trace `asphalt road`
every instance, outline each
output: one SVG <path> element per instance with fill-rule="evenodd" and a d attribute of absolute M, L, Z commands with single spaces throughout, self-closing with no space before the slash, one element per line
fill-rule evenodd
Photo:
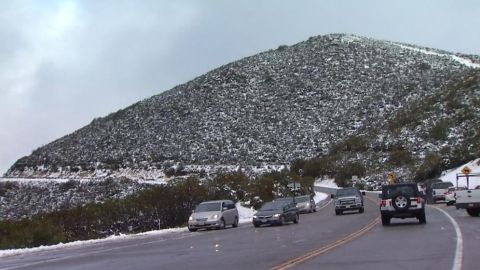
<path fill-rule="evenodd" d="M 299 224 L 290 224 L 279 226 L 254 228 L 250 223 L 242 224 L 237 228 L 230 228 L 223 230 L 201 231 L 193 233 L 186 231 L 162 235 L 144 236 L 89 245 L 0 258 L 0 269 L 164 269 L 343 269 L 391 269 L 480 269 L 480 257 L 477 252 L 480 245 L 480 218 L 469 217 L 461 210 L 439 204 L 427 209 L 427 225 L 421 225 L 414 219 L 393 219 L 391 226 L 383 227 L 378 220 L 379 213 L 376 195 L 368 194 L 372 199 L 365 199 L 366 207 L 364 214 L 352 213 L 336 216 L 331 203 L 324 201 L 316 213 L 301 215 Z M 462 236 L 459 243 L 457 236 L 458 232 Z M 456 231 L 454 223 L 459 225 Z M 447 214 L 451 216 L 455 222 L 450 219 Z"/>

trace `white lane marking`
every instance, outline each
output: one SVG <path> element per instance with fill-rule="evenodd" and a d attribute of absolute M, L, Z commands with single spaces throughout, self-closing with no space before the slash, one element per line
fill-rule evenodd
<path fill-rule="evenodd" d="M 327 203 L 318 209 L 319 210 L 321 210 L 328 206 L 333 200 L 330 199 Z"/>
<path fill-rule="evenodd" d="M 444 210 L 438 207 L 434 206 L 431 206 L 434 208 L 438 210 L 448 217 L 448 218 L 454 226 L 457 238 L 456 248 L 455 255 L 453 263 L 452 270 L 461 270 L 462 268 L 463 252 L 463 238 L 461 230 L 458 224 L 453 217 Z"/>

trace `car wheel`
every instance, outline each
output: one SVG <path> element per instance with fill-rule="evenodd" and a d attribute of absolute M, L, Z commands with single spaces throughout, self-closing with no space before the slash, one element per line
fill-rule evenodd
<path fill-rule="evenodd" d="M 337 215 L 341 215 L 342 213 L 342 211 L 340 210 L 335 210 L 335 214 Z"/>
<path fill-rule="evenodd" d="M 299 214 L 296 214 L 294 221 L 295 224 L 298 224 L 299 220 Z"/>
<path fill-rule="evenodd" d="M 426 224 L 426 220 L 425 211 L 422 211 L 418 218 L 419 219 L 419 223 L 422 224 Z"/>
<path fill-rule="evenodd" d="M 467 212 L 470 216 L 475 217 L 479 216 L 480 213 L 480 209 L 476 208 L 469 208 L 471 209 L 466 209 Z"/>
<path fill-rule="evenodd" d="M 238 228 L 238 217 L 235 217 L 234 222 L 232 225 L 232 227 L 236 228 L 237 226 Z"/>
<path fill-rule="evenodd" d="M 253 223 L 254 227 L 259 227 L 261 225 L 257 223 Z"/>
<path fill-rule="evenodd" d="M 390 225 L 390 221 L 392 219 L 387 215 L 381 215 L 381 217 L 382 225 L 385 226 Z"/>
<path fill-rule="evenodd" d="M 284 216 L 280 216 L 279 223 L 280 227 L 281 226 L 285 224 L 285 220 Z"/>
<path fill-rule="evenodd" d="M 392 198 L 392 204 L 394 208 L 398 211 L 404 211 L 408 209 L 411 203 L 410 199 L 405 195 L 403 194 L 398 194 Z"/>
<path fill-rule="evenodd" d="M 192 228 L 189 227 L 188 230 L 191 232 L 196 232 L 197 230 L 198 229 Z"/>
<path fill-rule="evenodd" d="M 225 229 L 226 225 L 224 220 L 223 217 L 220 221 L 220 223 L 218 227 L 218 229 Z"/>
<path fill-rule="evenodd" d="M 364 207 L 363 207 L 359 209 L 359 213 L 364 213 Z"/>

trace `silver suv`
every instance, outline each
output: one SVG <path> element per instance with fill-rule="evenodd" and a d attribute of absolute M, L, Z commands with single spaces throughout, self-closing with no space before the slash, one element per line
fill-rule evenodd
<path fill-rule="evenodd" d="M 188 227 L 189 231 L 196 231 L 201 228 L 212 229 L 210 228 L 224 229 L 228 225 L 232 225 L 232 227 L 238 227 L 238 211 L 233 201 L 229 200 L 218 200 L 216 201 L 208 201 L 200 203 L 194 210 L 189 218 L 188 223 Z"/>

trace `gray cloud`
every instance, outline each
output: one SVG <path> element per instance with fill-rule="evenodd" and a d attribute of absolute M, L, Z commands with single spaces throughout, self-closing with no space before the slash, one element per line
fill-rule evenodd
<path fill-rule="evenodd" d="M 404 42 L 471 54 L 480 54 L 480 37 L 476 28 L 480 25 L 480 3 L 476 1 L 442 1 L 438 0 L 416 1 L 275 1 L 220 1 L 207 0 L 199 1 L 26 1 L 0 2 L 0 106 L 0 172 L 4 172 L 17 159 L 38 147 L 86 125 L 95 117 L 103 116 L 191 79 L 223 64 L 285 44 L 289 45 L 305 40 L 311 36 L 336 32 L 349 33 L 380 39 Z"/>

